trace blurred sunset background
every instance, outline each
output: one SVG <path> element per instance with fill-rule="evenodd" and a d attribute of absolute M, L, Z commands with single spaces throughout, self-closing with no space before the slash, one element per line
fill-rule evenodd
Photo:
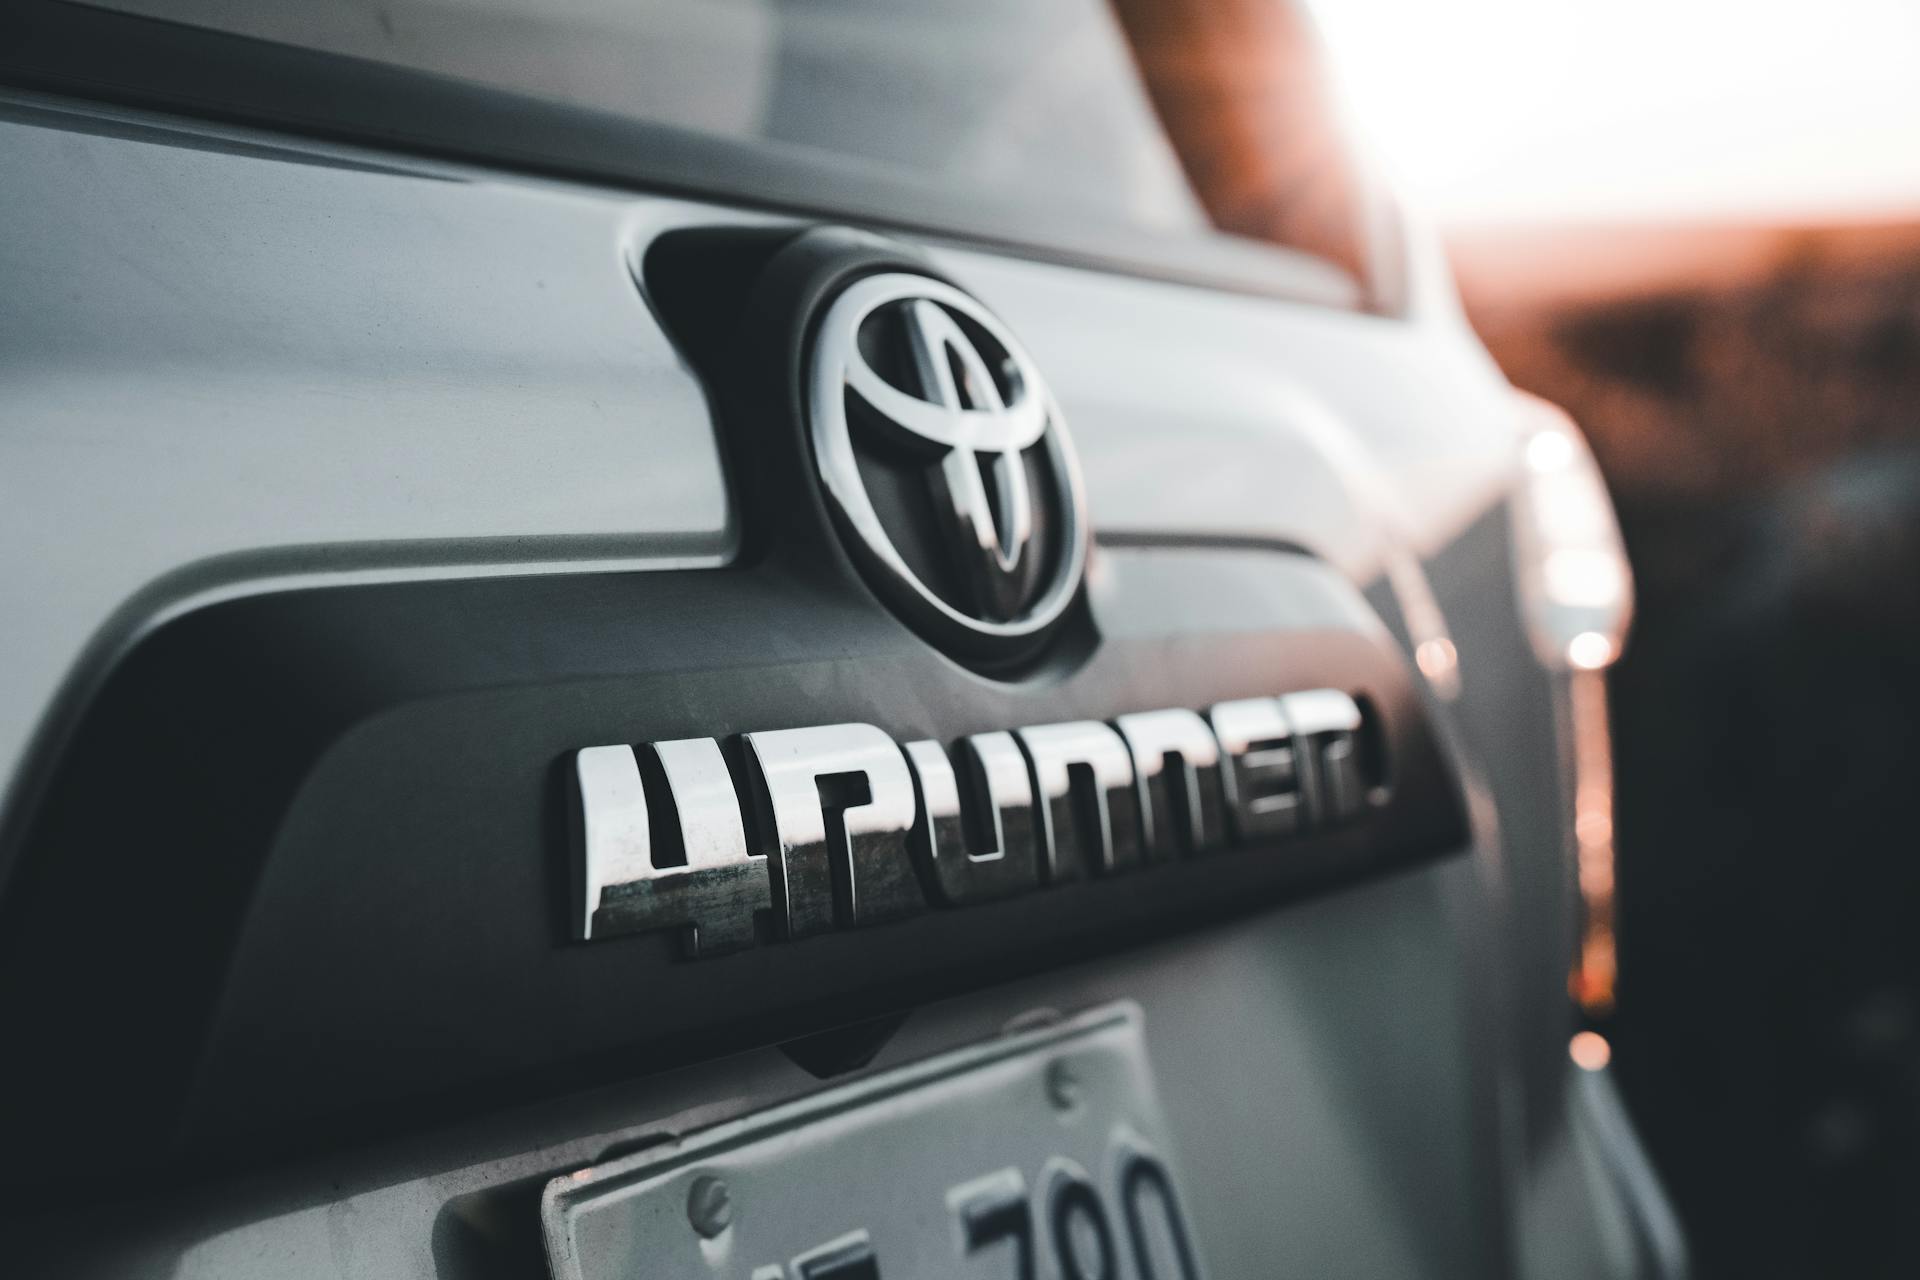
<path fill-rule="evenodd" d="M 1473 322 L 1512 381 L 1567 408 L 1584 427 L 1614 495 L 1638 584 L 1639 618 L 1610 686 L 1617 751 L 1618 1006 L 1603 1022 L 1617 1079 L 1686 1226 L 1698 1277 L 1920 1276 L 1920 834 L 1907 800 L 1920 782 L 1920 2 L 1879 0 L 1791 4 L 1721 0 L 1465 0 L 1441 5 L 1332 0 L 1315 8 L 1358 134 L 1413 208 L 1439 224 Z"/>

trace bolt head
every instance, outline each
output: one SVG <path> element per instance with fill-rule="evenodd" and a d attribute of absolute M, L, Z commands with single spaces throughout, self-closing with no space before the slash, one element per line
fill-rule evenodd
<path fill-rule="evenodd" d="M 1074 1110 L 1080 1103 L 1082 1088 L 1080 1079 L 1070 1063 L 1065 1059 L 1059 1059 L 1050 1064 L 1045 1075 L 1046 1089 L 1049 1099 L 1056 1109 L 1065 1112 Z"/>
<path fill-rule="evenodd" d="M 687 1207 L 688 1219 L 694 1230 L 703 1238 L 710 1239 L 717 1237 L 731 1225 L 734 1212 L 730 1189 L 722 1179 L 708 1174 L 702 1174 L 694 1179 L 689 1188 Z"/>

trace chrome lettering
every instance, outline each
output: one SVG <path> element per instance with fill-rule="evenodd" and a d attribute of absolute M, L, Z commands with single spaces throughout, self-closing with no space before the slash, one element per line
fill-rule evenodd
<path fill-rule="evenodd" d="M 1221 750 L 1213 731 L 1203 718 L 1190 710 L 1167 710 L 1119 716 L 1114 723 L 1132 755 L 1145 847 L 1149 861 L 1167 861 L 1183 852 L 1197 852 L 1217 846 L 1224 838 L 1225 798 L 1221 774 Z"/>
<path fill-rule="evenodd" d="M 961 761 L 958 774 L 946 750 L 934 741 L 912 741 L 904 749 L 920 787 L 920 815 L 915 827 L 915 853 L 927 870 L 929 880 L 942 903 L 959 904 L 1021 893 L 1038 885 L 1041 859 L 1040 833 L 1026 761 L 1009 732 L 990 732 L 963 739 L 956 748 Z"/>
<path fill-rule="evenodd" d="M 1128 869 L 1142 862 L 1139 802 L 1135 793 L 1132 760 L 1124 741 L 1113 728 L 1094 720 L 1020 728 L 1014 733 L 1028 757 L 1040 812 L 1047 880 L 1054 883 Z"/>
<path fill-rule="evenodd" d="M 1217 703 L 1206 712 L 1164 710 L 974 734 L 948 746 L 928 739 L 901 745 L 874 725 L 854 723 L 745 733 L 736 743 L 752 823 L 746 823 L 727 759 L 713 738 L 595 747 L 572 754 L 577 939 L 674 929 L 688 955 L 705 956 L 747 947 L 769 934 L 792 939 L 895 920 L 938 906 L 963 906 L 1097 875 L 1112 875 L 1231 844 L 1256 845 L 1351 821 L 1386 798 L 1384 764 L 1366 740 L 1368 713 L 1345 691 L 1317 690 Z"/>
<path fill-rule="evenodd" d="M 1366 785 L 1362 777 L 1358 737 L 1364 720 L 1357 704 L 1348 694 L 1330 688 L 1284 695 L 1280 701 L 1298 742 L 1303 778 L 1301 790 L 1308 798 L 1310 822 L 1317 826 L 1346 821 L 1358 815 L 1366 805 Z"/>
<path fill-rule="evenodd" d="M 1236 838 L 1246 841 L 1292 834 L 1301 828 L 1303 807 L 1291 730 L 1278 698 L 1254 698 L 1216 704 L 1207 715 L 1226 760 L 1223 776 Z"/>
<path fill-rule="evenodd" d="M 759 785 L 755 796 L 764 833 L 770 837 L 774 909 L 786 938 L 806 937 L 837 927 L 856 927 L 913 914 L 926 906 L 911 865 L 906 841 L 917 814 L 913 783 L 899 746 L 878 728 L 863 723 L 747 733 L 742 740 Z"/>
<path fill-rule="evenodd" d="M 709 738 L 661 742 L 643 749 L 645 762 L 660 769 L 660 812 L 650 812 L 640 756 L 627 746 L 592 747 L 575 753 L 574 774 L 579 800 L 575 820 L 583 905 L 575 930 L 580 939 L 671 929 L 680 932 L 688 956 L 714 955 L 755 945 L 754 917 L 771 907 L 767 861 L 748 854 L 736 793 L 716 743 Z"/>

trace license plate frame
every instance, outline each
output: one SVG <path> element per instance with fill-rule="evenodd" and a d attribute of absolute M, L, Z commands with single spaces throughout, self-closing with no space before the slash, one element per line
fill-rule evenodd
<path fill-rule="evenodd" d="M 556 1280 L 907 1280 L 937 1276 L 1080 1280 L 1199 1280 L 1199 1252 L 1179 1199 L 1168 1134 L 1147 1059 L 1140 1010 L 1121 1002 L 886 1071 L 551 1180 L 541 1196 L 542 1227 Z"/>

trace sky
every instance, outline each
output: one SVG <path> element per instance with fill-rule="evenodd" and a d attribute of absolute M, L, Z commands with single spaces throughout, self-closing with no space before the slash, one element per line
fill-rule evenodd
<path fill-rule="evenodd" d="M 1407 198 L 1446 225 L 1632 220 L 1837 220 L 1920 213 L 1920 0 L 1310 0 L 1359 135 Z"/>

